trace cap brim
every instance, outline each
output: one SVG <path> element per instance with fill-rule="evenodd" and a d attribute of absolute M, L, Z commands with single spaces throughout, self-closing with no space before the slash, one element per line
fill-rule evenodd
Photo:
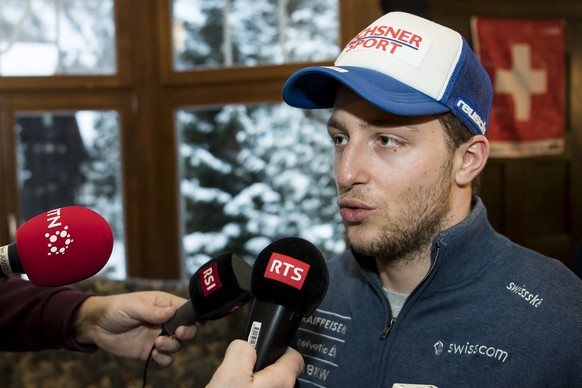
<path fill-rule="evenodd" d="M 283 98 L 291 106 L 307 109 L 324 108 L 332 108 L 334 104 L 336 91 L 340 83 L 349 88 L 366 100 L 381 109 L 395 114 L 407 116 L 418 116 L 442 113 L 450 111 L 448 107 L 423 93 L 406 85 L 399 81 L 380 72 L 360 67 L 347 66 L 339 67 L 311 67 L 300 70 L 291 76 L 287 81 L 283 89 Z"/>

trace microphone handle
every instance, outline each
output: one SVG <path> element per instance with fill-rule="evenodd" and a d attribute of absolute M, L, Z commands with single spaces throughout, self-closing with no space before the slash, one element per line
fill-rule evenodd
<path fill-rule="evenodd" d="M 257 360 L 254 369 L 255 372 L 264 368 L 269 365 L 273 364 L 278 358 L 282 356 L 291 342 L 303 318 L 300 314 L 292 311 L 281 305 L 254 299 L 252 305 L 247 328 L 248 337 L 247 341 L 255 346 L 257 354 Z"/>
<path fill-rule="evenodd" d="M 180 308 L 179 307 L 173 317 L 164 324 L 162 326 L 162 335 L 173 336 L 178 326 L 183 325 L 193 325 L 198 320 L 191 300 L 187 300 Z"/>
<path fill-rule="evenodd" d="M 19 274 L 24 273 L 20 260 L 17 249 L 16 242 L 12 242 L 9 245 L 0 247 L 0 276 L 6 276 L 14 274 Z"/>

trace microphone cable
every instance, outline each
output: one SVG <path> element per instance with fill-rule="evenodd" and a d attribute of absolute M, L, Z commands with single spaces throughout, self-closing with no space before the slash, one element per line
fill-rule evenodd
<path fill-rule="evenodd" d="M 146 388 L 147 372 L 148 366 L 152 357 L 153 350 L 155 349 L 155 345 L 152 345 L 147 358 L 145 362 L 145 364 L 143 372 L 143 383 L 142 388 Z"/>
<path fill-rule="evenodd" d="M 142 388 L 146 388 L 147 377 L 147 373 L 148 367 L 152 358 L 152 355 L 155 348 L 155 339 L 149 352 L 144 365 L 143 374 L 142 380 L 143 380 Z M 163 331 L 157 336 L 161 336 L 164 335 L 164 331 Z M 172 336 L 170 336 L 170 338 L 175 338 Z"/>

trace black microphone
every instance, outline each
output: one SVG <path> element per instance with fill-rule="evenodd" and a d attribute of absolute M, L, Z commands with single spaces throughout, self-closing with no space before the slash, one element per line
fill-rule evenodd
<path fill-rule="evenodd" d="M 329 282 L 326 262 L 320 251 L 312 243 L 297 237 L 287 237 L 274 242 L 259 253 L 252 270 L 251 287 L 251 295 L 254 297 L 247 326 L 247 341 L 255 346 L 258 357 L 253 371 L 260 370 L 276 361 L 287 349 L 303 318 L 313 313 L 325 296 Z"/>
<path fill-rule="evenodd" d="M 216 320 L 236 311 L 251 299 L 250 288 L 252 268 L 244 260 L 235 254 L 225 253 L 207 262 L 192 275 L 189 284 L 189 291 L 190 299 L 179 308 L 171 319 L 162 326 L 162 335 L 170 336 L 174 334 L 177 327 L 181 325 L 191 325 L 199 321 Z"/>

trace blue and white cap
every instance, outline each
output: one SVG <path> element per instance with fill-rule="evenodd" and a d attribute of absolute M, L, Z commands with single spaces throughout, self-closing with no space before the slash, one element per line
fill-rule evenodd
<path fill-rule="evenodd" d="M 308 109 L 333 107 L 337 88 L 340 83 L 350 88 L 364 99 L 384 110 L 398 115 L 411 116 L 431 115 L 450 111 L 475 134 L 486 134 L 493 96 L 492 83 L 487 73 L 463 37 L 456 31 L 414 15 L 401 12 L 391 12 L 381 17 L 357 35 L 346 45 L 333 66 L 321 66 L 305 68 L 292 75 L 287 81 L 283 90 L 283 98 L 291 106 Z"/>

